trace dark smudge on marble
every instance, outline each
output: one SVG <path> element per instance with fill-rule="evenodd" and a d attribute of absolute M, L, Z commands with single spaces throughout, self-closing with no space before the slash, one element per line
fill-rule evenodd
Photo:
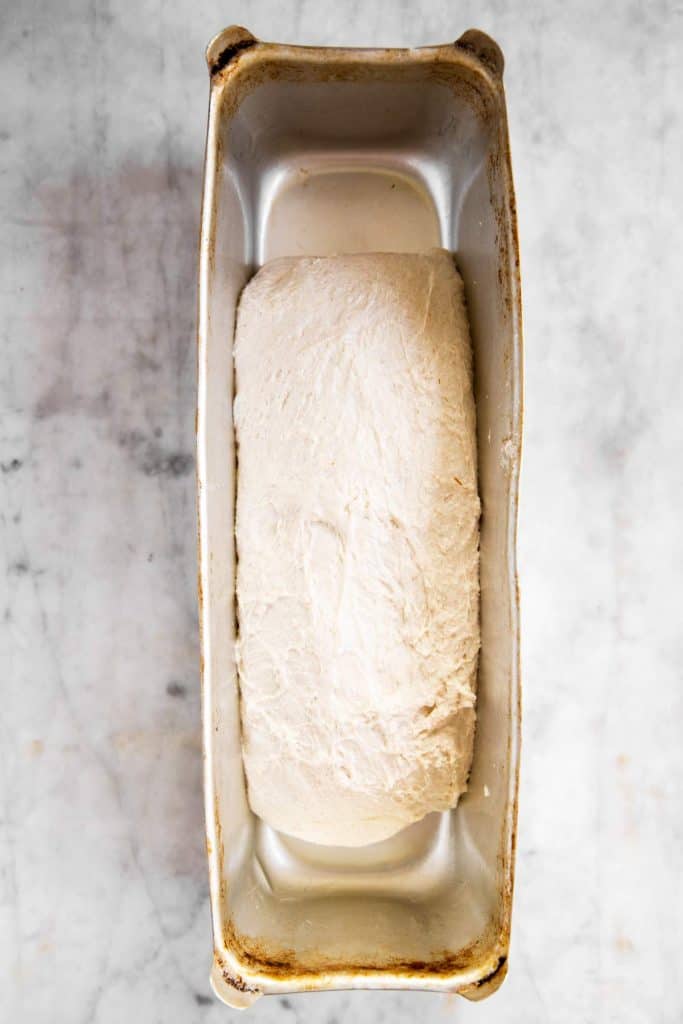
<path fill-rule="evenodd" d="M 166 687 L 166 691 L 168 695 L 174 698 L 184 698 L 187 694 L 187 687 L 175 680 L 171 680 Z"/>
<path fill-rule="evenodd" d="M 156 438 L 147 438 L 145 434 L 138 430 L 134 429 L 119 434 L 118 441 L 119 446 L 131 457 L 137 469 L 146 476 L 153 477 L 159 476 L 174 478 L 183 478 L 192 472 L 194 465 L 194 453 L 175 450 L 162 446 Z"/>

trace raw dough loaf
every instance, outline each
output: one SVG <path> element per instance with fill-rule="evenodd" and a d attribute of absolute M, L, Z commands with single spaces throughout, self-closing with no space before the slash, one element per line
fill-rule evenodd
<path fill-rule="evenodd" d="M 237 535 L 238 661 L 245 764 L 251 808 L 272 827 L 314 843 L 356 846 L 381 840 L 430 812 L 452 808 L 465 787 L 471 759 L 479 634 L 478 531 L 479 510 L 470 342 L 461 280 L 447 251 L 435 250 L 425 254 L 364 254 L 318 258 L 283 258 L 266 264 L 246 287 L 239 305 L 234 353 L 236 371 L 235 426 L 238 445 Z"/>

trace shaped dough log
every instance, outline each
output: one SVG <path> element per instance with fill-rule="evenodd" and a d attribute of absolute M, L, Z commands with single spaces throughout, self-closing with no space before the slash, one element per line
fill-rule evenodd
<path fill-rule="evenodd" d="M 475 410 L 472 388 L 471 350 L 462 283 L 449 253 L 437 250 L 424 254 L 372 254 L 276 260 L 262 267 L 244 291 L 239 305 L 234 353 L 236 372 L 235 427 L 238 446 L 237 539 L 238 661 L 245 766 L 251 809 L 274 828 L 316 843 L 355 846 L 381 840 L 428 813 L 452 808 L 465 787 L 471 759 L 479 636 L 478 523 Z"/>

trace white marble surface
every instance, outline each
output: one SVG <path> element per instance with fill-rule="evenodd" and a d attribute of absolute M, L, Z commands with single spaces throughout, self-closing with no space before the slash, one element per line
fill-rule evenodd
<path fill-rule="evenodd" d="M 203 46 L 222 25 L 240 21 L 261 37 L 302 42 L 416 44 L 453 39 L 472 24 L 491 32 L 504 47 L 522 245 L 526 321 L 526 424 L 521 531 L 525 717 L 518 870 L 510 974 L 500 993 L 481 1006 L 431 995 L 346 993 L 263 1000 L 249 1013 L 253 1021 L 334 1024 L 453 1020 L 518 1024 L 679 1024 L 683 999 L 678 973 L 683 903 L 681 541 L 683 230 L 681 219 L 683 6 L 678 2 L 376 2 L 114 2 L 6 3 L 0 14 L 0 216 L 2 221 L 0 478 L 4 572 L 0 760 L 0 1020 L 28 1024 L 213 1023 L 237 1016 L 208 994 L 210 939 L 201 806 L 193 456 L 195 262 L 207 92 Z"/>

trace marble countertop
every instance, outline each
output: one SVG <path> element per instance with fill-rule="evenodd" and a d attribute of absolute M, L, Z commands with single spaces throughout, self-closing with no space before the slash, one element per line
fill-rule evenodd
<path fill-rule="evenodd" d="M 1 17 L 0 214 L 2 221 L 0 483 L 4 559 L 0 742 L 0 989 L 5 1021 L 45 1024 L 201 1024 L 237 1018 L 209 992 L 210 935 L 201 797 L 193 443 L 195 368 L 195 264 L 208 84 L 202 49 L 215 30 L 237 21 L 263 37 L 298 42 L 401 45 L 448 41 L 473 25 L 490 32 L 503 46 L 522 245 L 526 339 L 526 422 L 520 534 L 525 712 L 517 889 L 509 976 L 500 992 L 484 1004 L 417 993 L 343 993 L 262 1000 L 248 1013 L 252 1021 L 312 1024 L 446 1021 L 510 1024 L 679 1024 L 683 1009 L 677 971 L 682 932 L 683 634 L 681 630 L 683 365 L 683 225 L 681 220 L 683 7 L 678 3 L 504 2 L 298 1 L 114 3 L 40 0 L 6 6 Z"/>

